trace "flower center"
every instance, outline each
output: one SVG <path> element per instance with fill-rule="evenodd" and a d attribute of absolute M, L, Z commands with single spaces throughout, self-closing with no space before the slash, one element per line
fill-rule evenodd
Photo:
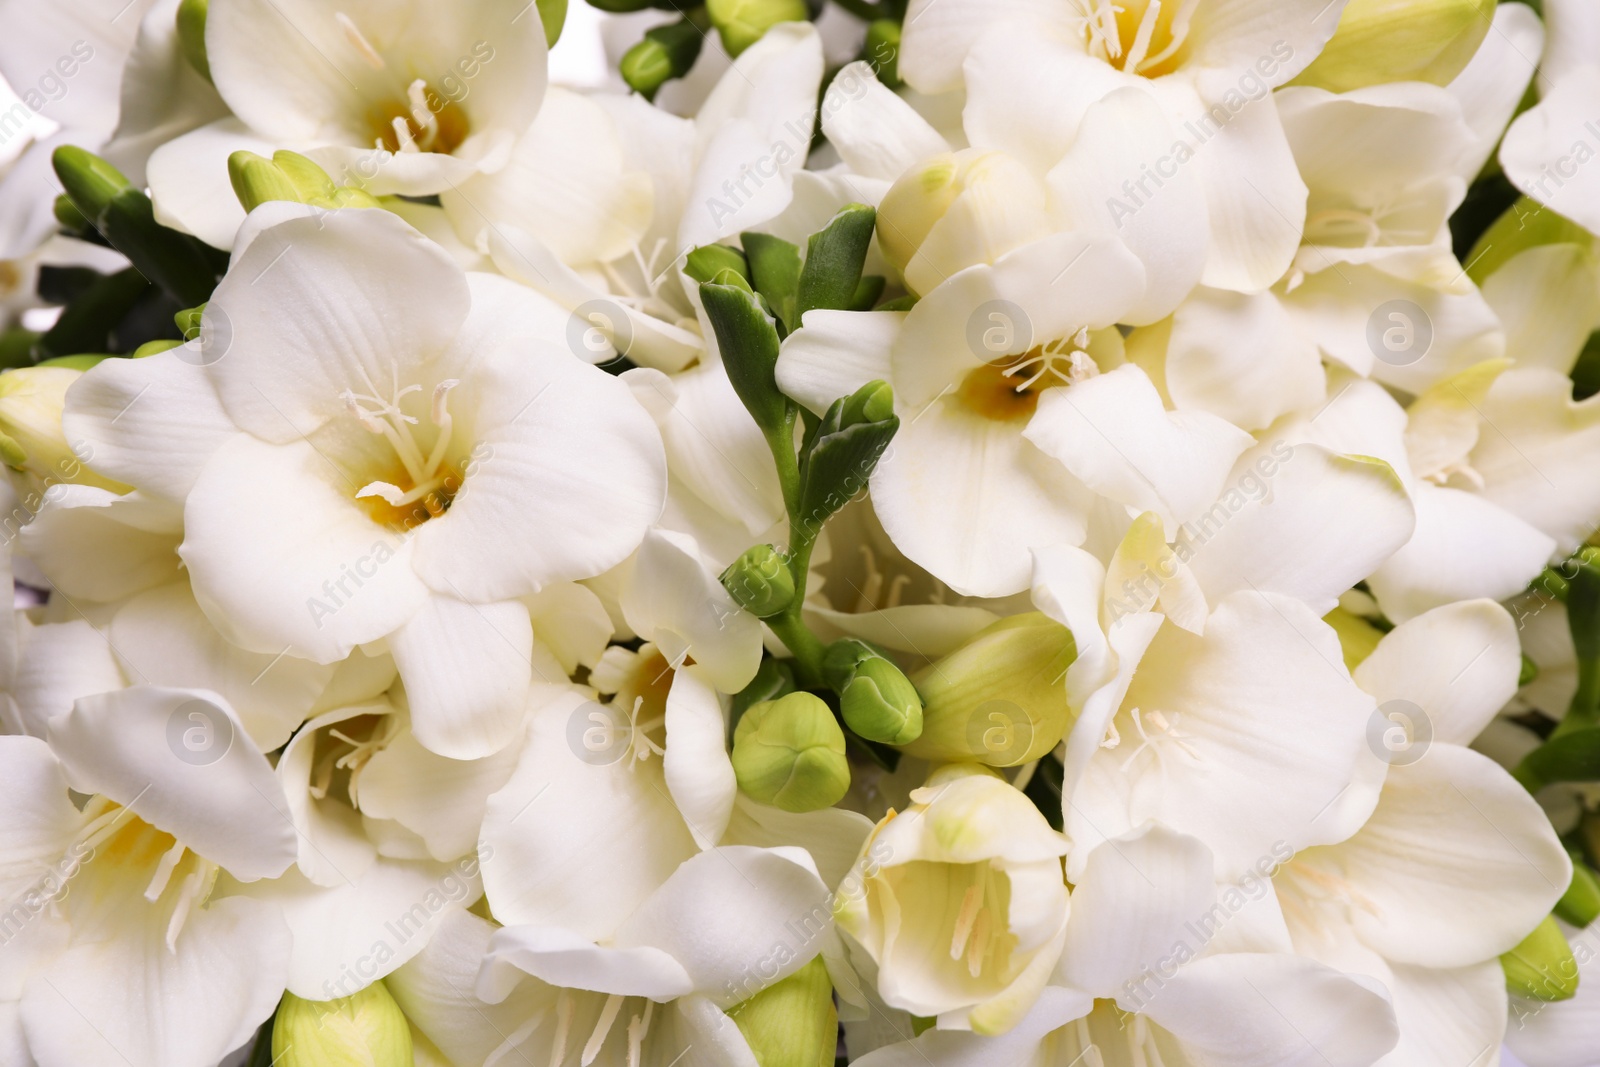
<path fill-rule="evenodd" d="M 636 1009 L 628 1012 L 629 1022 L 626 1028 L 626 1067 L 641 1067 L 643 1042 L 648 1033 L 653 1015 L 654 1001 L 642 998 L 631 998 L 613 994 L 605 996 L 597 1019 L 580 1053 L 579 1067 L 588 1067 L 595 1062 L 618 1020 L 627 1001 L 637 1001 Z M 600 995 L 563 989 L 558 996 L 555 1008 L 555 1030 L 548 1062 L 554 1065 L 566 1062 L 567 1049 L 576 1036 L 574 1024 L 580 1001 L 591 1002 Z M 540 1012 L 508 1037 L 484 1062 L 484 1067 L 494 1067 L 502 1062 L 545 1021 L 546 1016 Z"/>
<path fill-rule="evenodd" d="M 1169 1067 L 1157 1040 L 1157 1031 L 1142 1014 L 1122 1012 L 1113 1000 L 1097 999 L 1091 1013 L 1076 1020 L 1058 1033 L 1065 1037 L 1070 1033 L 1070 1040 L 1063 1043 L 1069 1046 L 1061 1051 L 1062 1061 L 1089 1067 L 1105 1067 L 1109 1063 L 1124 1063 L 1132 1067 Z M 1116 1051 L 1119 1046 L 1126 1049 L 1126 1055 Z"/>
<path fill-rule="evenodd" d="M 1070 18 L 1090 54 L 1123 71 L 1154 78 L 1171 73 L 1179 67 L 1185 57 L 1184 47 L 1191 28 L 1191 21 L 1199 0 L 1100 0 L 1070 0 L 1074 10 Z"/>
<path fill-rule="evenodd" d="M 1180 729 L 1181 712 L 1167 713 L 1154 709 L 1146 713 L 1136 706 L 1125 713 L 1140 743 L 1122 760 L 1120 768 L 1126 774 L 1140 756 L 1148 751 L 1155 762 L 1157 773 L 1166 774 L 1166 749 L 1176 747 L 1192 760 L 1199 761 L 1200 756 L 1188 742 L 1192 737 Z M 1114 717 L 1108 725 L 1106 736 L 1099 747 L 1109 750 L 1118 748 L 1123 741 Z"/>
<path fill-rule="evenodd" d="M 367 111 L 366 122 L 375 147 L 392 152 L 434 152 L 450 154 L 464 142 L 469 132 L 469 123 L 465 112 L 453 101 L 442 95 L 424 80 L 418 77 L 405 86 L 404 90 L 376 103 Z M 375 71 L 388 70 L 388 60 L 345 12 L 336 12 L 334 17 L 346 40 Z"/>
<path fill-rule="evenodd" d="M 394 386 L 387 401 L 382 399 L 368 377 L 369 394 L 358 394 L 346 389 L 340 396 L 350 414 L 369 432 L 386 440 L 393 450 L 394 480 L 371 480 L 354 494 L 376 523 L 407 528 L 445 513 L 462 483 L 462 474 L 449 461 L 454 424 L 447 402 L 449 392 L 460 382 L 456 379 L 443 380 L 433 390 L 429 419 L 435 431 L 431 445 L 425 447 L 415 434 L 420 419 L 403 411 L 402 403 L 407 396 L 422 391 L 421 385 Z"/>
<path fill-rule="evenodd" d="M 687 307 L 679 306 L 664 289 L 672 274 L 673 262 L 659 263 L 668 247 L 667 238 L 657 238 L 647 256 L 637 244 L 621 256 L 599 265 L 615 301 L 643 314 L 698 334 L 699 328 L 698 320 Z"/>
<path fill-rule="evenodd" d="M 1040 393 L 1047 389 L 1074 384 L 1097 375 L 1100 369 L 1088 352 L 1089 336 L 1086 327 L 1069 336 L 1046 343 L 1014 357 L 987 363 L 972 370 L 963 379 L 955 395 L 959 402 L 978 415 L 998 421 L 1026 420 L 1034 415 Z"/>
<path fill-rule="evenodd" d="M 357 716 L 329 726 L 315 740 L 316 752 L 309 783 L 309 791 L 316 800 L 323 800 L 332 792 L 342 791 L 352 808 L 359 810 L 359 782 L 362 772 L 371 759 L 385 748 L 399 730 L 398 716 L 383 714 Z"/>

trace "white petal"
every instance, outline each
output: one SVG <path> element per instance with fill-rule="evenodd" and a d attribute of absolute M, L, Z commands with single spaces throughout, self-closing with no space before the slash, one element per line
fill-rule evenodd
<path fill-rule="evenodd" d="M 1252 443 L 1250 435 L 1208 412 L 1168 412 L 1146 374 L 1135 366 L 1124 366 L 1063 389 L 1046 390 L 1023 436 L 1058 461 L 1093 490 L 1138 511 L 1157 511 L 1172 532 L 1198 515 L 1218 496 L 1234 460 Z"/>
<path fill-rule="evenodd" d="M 579 757 L 590 711 L 599 713 L 599 706 L 573 691 L 553 700 L 537 712 L 517 768 L 504 788 L 490 797 L 481 838 L 495 851 L 483 871 L 486 891 L 495 916 L 506 924 L 558 925 L 590 941 L 607 936 L 698 847 L 669 799 L 655 759 L 632 766 L 628 756 L 609 764 L 592 764 Z"/>
<path fill-rule="evenodd" d="M 695 985 L 683 966 L 668 953 L 652 946 L 602 947 L 562 927 L 509 926 L 496 931 L 488 947 L 477 982 L 477 996 L 493 1004 L 505 999 L 522 975 L 531 975 L 553 985 L 623 996 L 638 996 L 664 1001 L 690 993 Z"/>
<path fill-rule="evenodd" d="M 389 212 L 357 209 L 317 212 L 307 209 L 258 233 L 238 255 L 207 305 L 206 316 L 217 321 L 202 357 L 227 413 L 238 426 L 266 440 L 283 443 L 302 439 L 333 418 L 350 419 L 342 393 L 390 389 L 398 372 L 403 379 L 445 350 L 466 318 L 470 300 L 465 276 L 446 252 Z"/>
<path fill-rule="evenodd" d="M 833 401 L 849 395 L 870 381 L 891 379 L 890 353 L 907 315 L 893 312 L 860 313 L 820 309 L 805 314 L 802 327 L 783 341 L 775 376 L 780 390 L 819 415 L 824 414 Z"/>
<path fill-rule="evenodd" d="M 1497 959 L 1455 969 L 1439 969 L 1393 964 L 1388 982 L 1401 1030 L 1401 1040 L 1392 1053 L 1378 1063 L 1384 1067 L 1417 1064 L 1456 1064 L 1469 1062 L 1498 1047 L 1507 1035 L 1507 995 L 1505 975 Z"/>
<path fill-rule="evenodd" d="M 198 479 L 185 507 L 185 539 L 179 551 L 190 573 L 196 598 L 219 631 L 235 643 L 258 652 L 294 654 L 324 663 L 344 659 L 354 646 L 392 633 L 423 606 L 429 593 L 412 569 L 414 542 L 376 523 L 353 500 L 359 486 L 338 482 L 341 476 L 308 441 L 279 446 L 240 434 L 221 447 Z M 252 537 L 240 538 L 240 529 L 252 530 Z"/>
<path fill-rule="evenodd" d="M 699 854 L 684 862 L 618 930 L 615 943 L 621 948 L 654 947 L 667 953 L 684 968 L 697 990 L 722 1007 L 731 1006 L 799 969 L 819 950 L 822 932 L 832 924 L 828 891 L 815 872 L 783 855 L 783 851 L 729 845 Z M 749 967 L 751 946 L 786 946 L 791 952 L 754 976 Z"/>
<path fill-rule="evenodd" d="M 613 634 L 612 623 L 600 598 L 587 587 L 574 583 L 558 583 L 547 586 L 525 600 L 531 615 L 535 639 L 556 658 L 563 673 L 574 674 L 579 666 L 594 667 Z"/>
<path fill-rule="evenodd" d="M 1482 597 L 1505 600 L 1525 588 L 1555 553 L 1556 542 L 1509 511 L 1486 502 L 1481 495 L 1420 484 L 1412 493 L 1417 509 L 1417 529 L 1411 540 L 1369 577 L 1369 585 L 1389 619 L 1402 621 L 1453 601 Z"/>
<path fill-rule="evenodd" d="M 1535 13 L 1525 5 L 1496 6 L 1490 31 L 1467 65 L 1446 88 L 1457 99 L 1477 141 L 1473 153 L 1461 161 L 1458 173 L 1468 180 L 1476 176 L 1493 153 L 1532 78 L 1545 45 L 1546 29 Z"/>
<path fill-rule="evenodd" d="M 481 894 L 477 856 L 469 856 L 454 863 L 404 862 L 380 858 L 354 880 L 329 887 L 313 885 L 295 871 L 278 880 L 250 886 L 249 895 L 279 907 L 295 938 L 286 984 L 290 992 L 307 999 L 323 1000 L 352 995 L 415 957 L 454 908 L 467 906 Z"/>
<path fill-rule="evenodd" d="M 1440 742 L 1427 749 L 1415 763 L 1391 768 L 1375 813 L 1354 837 L 1330 849 L 1345 879 L 1359 888 L 1368 906 L 1351 911 L 1352 923 L 1364 942 L 1388 958 L 1429 967 L 1462 967 L 1509 951 L 1538 923 L 1569 885 L 1570 861 L 1536 801 L 1493 761 L 1468 749 Z M 1496 901 L 1492 910 L 1482 906 L 1485 899 Z"/>
<path fill-rule="evenodd" d="M 1600 68 L 1590 56 L 1587 65 L 1571 70 L 1538 104 L 1517 118 L 1506 132 L 1498 155 L 1507 178 L 1523 193 L 1594 232 L 1600 232 L 1600 180 L 1594 168 L 1584 165 L 1594 152 L 1588 125 L 1592 120 L 1592 103 L 1600 94 Z"/>
<path fill-rule="evenodd" d="M 1164 367 L 1166 389 L 1176 407 L 1210 412 L 1246 429 L 1260 429 L 1290 411 L 1313 407 L 1324 397 L 1325 379 L 1315 344 L 1300 335 L 1291 317 L 1272 293 L 1247 295 L 1201 287 L 1179 306 L 1173 317 Z"/>
<path fill-rule="evenodd" d="M 871 821 L 859 813 L 836 807 L 801 813 L 794 813 L 759 803 L 739 793 L 735 798 L 734 812 L 727 828 L 726 843 L 759 847 L 796 846 L 804 848 L 810 855 L 824 884 L 837 887 L 853 865 L 872 827 Z"/>
<path fill-rule="evenodd" d="M 1506 352 L 1522 366 L 1544 367 L 1561 374 L 1569 373 L 1593 330 L 1600 325 L 1600 271 L 1588 250 L 1572 243 L 1532 247 L 1516 254 L 1486 280 L 1481 291 L 1506 331 Z"/>
<path fill-rule="evenodd" d="M 182 532 L 181 509 L 168 500 L 149 497 L 138 491 L 122 497 L 94 486 L 60 483 L 49 490 L 35 518 L 19 531 L 18 544 L 22 552 L 64 596 L 102 602 L 115 601 L 179 577 L 179 561 L 176 550 Z"/>
<path fill-rule="evenodd" d="M 228 159 L 234 151 L 249 151 L 269 158 L 277 145 L 253 132 L 248 126 L 230 115 L 170 139 L 152 152 L 145 169 L 158 222 L 185 233 L 190 233 L 213 247 L 230 250 L 246 214 L 233 190 L 228 170 Z"/>
<path fill-rule="evenodd" d="M 630 580 L 622 596 L 622 609 L 631 629 L 658 646 L 669 663 L 677 667 L 689 657 L 705 671 L 704 679 L 723 692 L 734 693 L 744 688 L 755 675 L 761 660 L 761 624 L 753 615 L 739 607 L 710 570 L 690 537 L 657 529 L 647 534 L 632 568 Z"/>
<path fill-rule="evenodd" d="M 1413 506 L 1394 471 L 1381 461 L 1333 454 L 1314 444 L 1301 444 L 1289 451 L 1281 441 L 1251 452 L 1235 471 L 1235 481 L 1211 508 L 1186 526 L 1178 547 L 1212 603 L 1237 590 L 1273 591 L 1303 600 L 1320 615 L 1332 609 L 1339 595 L 1406 543 L 1414 528 Z"/>
<path fill-rule="evenodd" d="M 296 841 L 284 794 L 266 759 L 244 731 L 235 713 L 221 700 L 198 691 L 141 686 L 78 700 L 71 711 L 51 721 L 50 740 L 75 788 L 107 796 L 245 882 L 277 875 L 295 861 Z"/>
<path fill-rule="evenodd" d="M 388 644 L 406 688 L 417 741 L 433 752 L 456 759 L 477 759 L 499 751 L 520 734 L 532 673 L 532 626 L 526 605 L 517 600 L 485 604 L 467 603 L 450 596 L 432 595 L 416 614 L 389 636 Z M 566 681 L 559 677 L 541 680 L 554 684 Z"/>
<path fill-rule="evenodd" d="M 1561 552 L 1572 552 L 1594 529 L 1600 513 L 1600 478 L 1584 458 L 1600 439 L 1600 400 L 1572 401 L 1567 377 L 1540 368 L 1514 368 L 1498 377 L 1481 409 L 1485 427 L 1469 461 L 1487 483 L 1483 496 L 1554 537 Z"/>
<path fill-rule="evenodd" d="M 166 947 L 166 913 L 137 901 L 115 936 L 74 946 L 37 975 L 24 992 L 20 1011 L 31 1051 L 42 1067 L 118 1062 L 133 1067 L 210 1067 L 232 1050 L 245 1045 L 281 997 L 292 939 L 280 916 L 269 907 L 250 900 L 224 899 L 190 912 L 174 951 Z"/>
<path fill-rule="evenodd" d="M 1522 662 L 1517 627 L 1509 612 L 1492 601 L 1478 598 L 1438 608 L 1403 622 L 1382 638 L 1373 652 L 1352 672 L 1356 682 L 1383 706 L 1388 700 L 1404 699 L 1421 708 L 1429 717 L 1433 741 L 1467 746 L 1515 693 Z"/>
<path fill-rule="evenodd" d="M 900 74 L 920 92 L 932 94 L 956 88 L 962 83 L 962 62 L 984 30 L 993 25 L 1010 20 L 1043 19 L 1051 15 L 1061 16 L 1062 6 L 1047 0 L 997 0 L 987 3 L 945 3 L 940 0 L 912 0 L 906 11 L 906 28 L 899 57 Z"/>
<path fill-rule="evenodd" d="M 62 859 L 84 820 L 69 797 L 67 780 L 59 763 L 42 739 L 31 737 L 7 737 L 0 741 L 0 789 L 3 793 L 5 809 L 12 814 L 0 827 L 0 854 L 6 858 L 0 869 L 0 893 L 7 902 L 17 902 L 39 877 Z"/>
<path fill-rule="evenodd" d="M 702 667 L 694 665 L 675 671 L 666 703 L 667 744 L 663 763 L 667 788 L 700 848 L 713 848 L 727 830 L 738 788 L 727 748 L 727 716 L 716 690 Z"/>
<path fill-rule="evenodd" d="M 64 622 L 25 626 L 18 635 L 18 666 L 10 690 L 22 730 L 36 737 L 45 737 L 50 719 L 68 711 L 78 698 L 120 689 L 127 683 L 107 638 L 86 619 L 80 618 Z"/>
<path fill-rule="evenodd" d="M 1211 852 L 1199 841 L 1154 825 L 1107 841 L 1093 849 L 1072 894 L 1067 940 L 1058 972 L 1073 987 L 1103 998 L 1114 995 L 1125 982 L 1133 982 L 1172 954 L 1174 945 L 1188 936 L 1183 925 L 1207 912 L 1216 893 Z"/>
<path fill-rule="evenodd" d="M 970 412 L 957 397 L 943 397 L 903 422 L 894 442 L 871 476 L 872 503 L 885 529 L 900 551 L 959 593 L 974 596 L 1004 596 L 1027 588 L 1031 568 L 1030 549 L 1064 542 L 1074 544 L 1083 539 L 1091 494 L 1057 463 L 1023 438 L 1020 423 L 998 421 Z"/>
<path fill-rule="evenodd" d="M 863 176 L 892 182 L 923 159 L 951 150 L 945 139 L 905 101 L 880 83 L 865 60 L 842 67 L 830 83 L 822 105 L 822 130 L 852 172 Z"/>
<path fill-rule="evenodd" d="M 503 786 L 514 768 L 521 749 L 512 744 L 491 756 L 478 760 L 449 759 L 424 749 L 411 731 L 403 731 L 366 763 L 360 779 L 359 800 L 362 813 L 375 818 L 395 820 L 424 839 L 432 856 L 439 861 L 451 860 L 473 850 L 489 796 Z"/>
<path fill-rule="evenodd" d="M 1210 1067 L 1355 1067 L 1370 1063 L 1394 1045 L 1398 1035 L 1389 1000 L 1374 988 L 1303 957 L 1273 954 L 1224 954 L 1187 963 L 1144 1010 L 1150 1019 L 1176 1036 L 1193 1063 Z"/>
<path fill-rule="evenodd" d="M 88 371 L 68 391 L 62 426 L 68 442 L 81 442 L 79 455 L 97 471 L 136 486 L 163 500 L 183 501 L 205 463 L 235 429 L 223 410 L 202 365 L 205 358 L 195 344 L 140 359 L 107 359 Z"/>

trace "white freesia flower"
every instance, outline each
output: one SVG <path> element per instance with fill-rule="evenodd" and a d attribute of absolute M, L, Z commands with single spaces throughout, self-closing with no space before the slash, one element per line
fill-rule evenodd
<path fill-rule="evenodd" d="M 1123 239 L 1147 268 L 1147 291 L 1131 322 L 1150 322 L 1169 313 L 1195 283 L 1247 292 L 1271 286 L 1290 264 L 1306 209 L 1306 190 L 1297 173 L 1270 92 L 1308 66 L 1335 30 L 1343 3 L 1268 4 L 1259 0 L 1203 0 L 1174 4 L 1071 0 L 993 5 L 918 1 L 907 13 L 899 72 L 924 93 L 966 86 L 965 128 L 974 147 L 1005 150 L 1026 161 L 1042 176 L 1071 224 Z"/>
<path fill-rule="evenodd" d="M 294 862 L 295 834 L 271 768 L 224 700 L 200 691 L 142 687 L 82 700 L 50 723 L 50 745 L 33 738 L 0 739 L 9 813 L 0 856 L 7 906 L 20 909 L 22 928 L 0 951 L 7 964 L 9 995 L 29 1054 L 40 1067 L 65 1067 L 117 1057 L 136 1067 L 207 1067 L 247 1040 L 282 995 L 291 935 L 273 907 L 236 896 L 237 883 L 274 877 Z M 203 731 L 203 745 L 183 746 L 184 731 Z M 91 797 L 80 811 L 69 798 L 68 786 Z"/>
<path fill-rule="evenodd" d="M 442 251 L 388 212 L 358 210 L 319 215 L 295 204 L 269 209 L 206 310 L 209 319 L 227 324 L 210 341 L 135 362 L 105 362 L 74 388 L 67 418 L 69 433 L 94 443 L 98 468 L 183 505 L 185 537 L 181 552 L 201 606 L 229 639 L 252 650 L 334 663 L 359 644 L 386 638 L 406 685 L 418 739 L 440 753 L 470 759 L 501 748 L 517 730 L 532 670 L 530 609 L 520 600 L 553 582 L 597 575 L 629 554 L 660 509 L 664 486 L 659 437 L 624 387 L 550 342 L 541 307 L 511 283 L 485 275 L 464 275 Z M 173 435 L 170 420 L 181 415 L 188 432 Z"/>
<path fill-rule="evenodd" d="M 478 0 L 442 7 L 417 2 L 398 10 L 382 3 L 329 3 L 322 0 L 224 0 L 208 8 L 205 33 L 207 58 L 213 83 L 233 114 L 163 144 L 149 159 L 148 174 L 159 218 L 227 249 L 243 216 L 228 180 L 227 157 L 241 148 L 267 155 L 280 147 L 302 152 L 324 167 L 338 183 L 361 186 L 374 194 L 430 195 L 451 188 L 479 171 L 502 168 L 539 110 L 546 79 L 547 52 L 541 19 L 510 0 Z"/>
<path fill-rule="evenodd" d="M 1508 774 L 1486 757 L 1465 748 L 1513 694 L 1521 662 L 1514 623 L 1503 607 L 1481 599 L 1436 609 L 1397 626 L 1355 670 L 1355 680 L 1375 698 L 1382 716 L 1377 753 L 1386 753 L 1390 766 L 1376 805 L 1360 830 L 1344 841 L 1298 853 L 1275 877 L 1278 898 L 1295 950 L 1339 969 L 1381 981 L 1393 998 L 1402 1036 L 1393 1062 L 1413 1062 L 1413 1057 L 1473 1057 L 1499 1045 L 1505 1032 L 1506 986 L 1498 957 L 1522 940 L 1567 888 L 1571 864 L 1538 804 Z"/>
<path fill-rule="evenodd" d="M 887 1003 L 920 1016 L 938 1016 L 943 1026 L 989 1034 L 1005 1033 L 1029 1011 L 1060 956 L 1067 921 L 1068 897 L 1059 859 L 1068 846 L 1024 795 L 990 770 L 974 764 L 953 764 L 936 770 L 922 787 L 911 792 L 911 805 L 903 812 L 891 812 L 876 827 L 834 907 L 834 917 L 877 965 L 877 991 Z"/>
<path fill-rule="evenodd" d="M 1507 177 L 1526 195 L 1596 233 L 1600 233 L 1600 170 L 1591 165 L 1600 150 L 1600 134 L 1595 131 L 1594 101 L 1600 98 L 1600 64 L 1596 60 L 1596 48 L 1600 43 L 1600 16 L 1584 0 L 1552 0 L 1543 10 L 1550 37 L 1539 75 L 1540 102 L 1518 117 L 1506 131 L 1499 156 Z"/>
<path fill-rule="evenodd" d="M 983 1067 L 995 1063 L 1048 1067 L 1067 1063 L 1144 1064 L 1352 1065 L 1369 1064 L 1395 1043 L 1391 1005 L 1378 989 L 1277 946 L 1253 946 L 1233 927 L 1250 921 L 1221 902 L 1209 852 L 1197 841 L 1152 824 L 1098 846 L 1073 893 L 1073 910 L 1057 977 L 1013 1030 L 990 1039 L 939 1028 L 911 1041 L 883 1048 L 854 1061 L 870 1067 Z"/>

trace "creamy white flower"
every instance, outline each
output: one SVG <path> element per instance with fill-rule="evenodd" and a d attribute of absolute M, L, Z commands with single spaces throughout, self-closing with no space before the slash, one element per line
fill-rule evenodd
<path fill-rule="evenodd" d="M 1344 971 L 1382 981 L 1392 995 L 1402 1036 L 1390 1062 L 1415 1062 L 1415 1057 L 1472 1057 L 1499 1045 L 1505 1032 L 1506 983 L 1498 960 L 1544 918 L 1571 880 L 1571 863 L 1537 803 L 1504 770 L 1465 746 L 1513 694 L 1521 662 L 1515 625 L 1505 609 L 1480 599 L 1436 609 L 1397 626 L 1355 670 L 1355 679 L 1377 700 L 1385 731 L 1404 731 L 1383 749 L 1392 753 L 1379 800 L 1361 829 L 1347 840 L 1298 853 L 1273 879 L 1295 950 Z"/>
<path fill-rule="evenodd" d="M 1600 39 L 1600 19 L 1591 5 L 1578 0 L 1554 0 L 1543 8 L 1549 40 L 1538 78 L 1541 100 L 1512 123 L 1501 144 L 1500 161 L 1507 177 L 1527 196 L 1596 233 L 1600 233 L 1600 171 L 1592 165 L 1598 150 L 1592 126 L 1596 119 L 1595 101 L 1600 98 L 1600 65 L 1595 58 Z"/>
<path fill-rule="evenodd" d="M 98 468 L 184 506 L 183 556 L 199 603 L 229 640 L 255 651 L 335 663 L 359 644 L 386 639 L 407 689 L 417 735 L 427 747 L 457 758 L 479 757 L 504 746 L 518 728 L 530 678 L 532 629 L 525 598 L 551 583 L 598 574 L 628 556 L 660 509 L 665 487 L 659 436 L 624 386 L 552 343 L 551 326 L 530 294 L 493 275 L 463 274 L 442 251 L 388 212 L 357 210 L 318 214 L 297 205 L 269 205 L 207 309 L 208 320 L 225 324 L 209 341 L 138 361 L 108 361 L 75 386 L 66 420 L 70 436 L 92 442 Z M 173 418 L 184 419 L 187 433 L 171 433 Z"/>
<path fill-rule="evenodd" d="M 343 184 L 358 185 L 375 194 L 431 195 L 453 187 L 477 172 L 501 168 L 539 110 L 546 82 L 547 49 L 541 20 L 513 0 L 475 0 L 443 6 L 418 2 L 401 7 L 364 0 L 222 0 L 208 8 L 205 37 L 211 78 L 232 114 L 168 142 L 151 155 L 147 171 L 159 218 L 222 248 L 230 247 L 243 215 L 228 183 L 227 157 L 242 148 L 265 154 L 282 147 L 308 155 Z"/>
<path fill-rule="evenodd" d="M 51 721 L 49 746 L 35 738 L 0 738 L 9 819 L 0 846 L 0 880 L 11 915 L 24 925 L 2 950 L 8 975 L 7 999 L 13 1000 L 29 1055 L 42 1067 L 64 1067 L 118 1057 L 135 1067 L 207 1067 L 246 1041 L 282 995 L 291 937 L 275 908 L 231 895 L 235 884 L 275 876 L 293 862 L 296 838 L 271 768 L 224 700 L 200 691 L 140 687 L 84 700 Z M 185 748 L 172 741 L 186 730 L 205 730 L 207 745 Z M 91 797 L 80 811 L 68 796 L 68 786 Z"/>

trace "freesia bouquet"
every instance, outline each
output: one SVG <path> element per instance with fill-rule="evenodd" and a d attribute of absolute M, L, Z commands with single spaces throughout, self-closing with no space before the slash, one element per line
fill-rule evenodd
<path fill-rule="evenodd" d="M 0 550 L 16 599 L 0 623 L 0 1067 L 1010 1067 L 1463 1067 L 1600 1065 L 1600 63 L 1600 4 L 1587 0 L 567 0 L 2 0 L 0 162 Z M 585 81 L 562 61 L 585 47 L 610 63 Z"/>

